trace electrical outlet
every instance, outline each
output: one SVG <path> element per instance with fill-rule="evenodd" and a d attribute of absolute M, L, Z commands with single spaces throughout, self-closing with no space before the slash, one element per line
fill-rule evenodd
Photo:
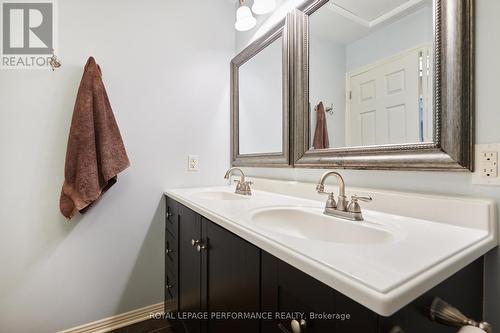
<path fill-rule="evenodd" d="M 500 144 L 479 144 L 474 147 L 476 148 L 475 155 L 476 156 L 475 163 L 475 171 L 472 178 L 472 183 L 474 184 L 493 185 L 500 186 L 500 178 L 498 172 L 498 158 L 500 151 Z"/>
<path fill-rule="evenodd" d="M 498 152 L 494 151 L 485 151 L 480 153 L 479 160 L 479 164 L 478 166 L 480 170 L 481 177 L 492 178 L 498 177 Z"/>
<path fill-rule="evenodd" d="M 199 156 L 197 155 L 188 155 L 188 171 L 198 171 L 199 169 Z"/>

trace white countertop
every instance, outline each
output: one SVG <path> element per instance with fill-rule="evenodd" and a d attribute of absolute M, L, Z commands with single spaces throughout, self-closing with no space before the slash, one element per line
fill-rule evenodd
<path fill-rule="evenodd" d="M 314 184 L 257 179 L 252 179 L 255 183 L 252 196 L 241 200 L 222 200 L 201 196 L 199 192 L 234 192 L 234 186 L 173 189 L 164 193 L 207 218 L 282 260 L 310 275 L 381 315 L 389 316 L 459 270 L 483 255 L 498 244 L 496 208 L 492 200 L 383 191 L 368 189 L 348 189 L 350 193 L 369 194 L 374 198 L 373 204 L 362 204 L 366 222 L 375 228 L 381 228 L 394 235 L 394 241 L 377 244 L 357 244 L 306 239 L 283 233 L 274 232 L 251 222 L 251 214 L 260 209 L 275 207 L 305 207 L 315 214 L 322 214 L 325 198 L 314 193 Z M 293 193 L 294 197 L 279 193 Z M 361 223 L 347 221 L 343 223 Z"/>

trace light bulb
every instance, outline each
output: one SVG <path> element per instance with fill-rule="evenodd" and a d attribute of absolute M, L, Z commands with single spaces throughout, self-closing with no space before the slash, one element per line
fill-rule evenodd
<path fill-rule="evenodd" d="M 246 31 L 252 29 L 256 24 L 256 20 L 253 16 L 253 15 L 249 7 L 243 4 L 241 4 L 236 13 L 236 19 L 235 26 L 236 30 L 241 31 Z"/>
<path fill-rule="evenodd" d="M 253 6 L 252 7 L 252 11 L 256 14 L 260 15 L 269 13 L 270 12 L 274 9 L 276 5 L 275 0 L 254 0 Z"/>

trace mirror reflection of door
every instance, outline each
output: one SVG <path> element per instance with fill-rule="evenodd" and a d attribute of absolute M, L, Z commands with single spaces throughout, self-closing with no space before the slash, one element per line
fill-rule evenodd
<path fill-rule="evenodd" d="M 383 0 L 331 0 L 310 16 L 309 80 L 310 122 L 310 148 L 315 149 L 427 142 L 432 142 L 434 118 L 432 108 L 433 10 L 431 1 Z M 320 121 L 326 129 L 329 143 L 328 147 L 317 146 Z M 319 108 L 321 102 L 325 108 Z"/>

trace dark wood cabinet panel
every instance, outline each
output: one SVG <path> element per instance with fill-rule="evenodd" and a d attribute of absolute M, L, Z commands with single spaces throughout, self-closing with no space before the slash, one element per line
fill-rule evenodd
<path fill-rule="evenodd" d="M 362 332 L 377 332 L 379 323 L 378 322 L 379 316 L 374 312 L 356 302 L 344 295 L 338 292 L 335 292 L 335 306 L 336 312 L 342 315 L 349 315 L 349 319 L 339 319 L 335 320 L 335 332 L 339 333 Z"/>
<path fill-rule="evenodd" d="M 305 320 L 306 328 L 305 332 L 334 332 L 335 327 L 333 321 L 315 319 L 311 319 L 309 313 L 331 313 L 335 306 L 334 290 L 330 288 L 293 267 L 267 253 L 262 252 L 262 308 L 268 311 L 289 314 L 284 318 L 274 318 L 274 320 L 270 320 L 263 321 L 262 328 L 262 333 L 281 332 L 292 332 L 292 319 L 300 322 L 301 318 Z"/>
<path fill-rule="evenodd" d="M 455 333 L 457 328 L 449 327 L 438 324 L 429 320 L 429 310 L 434 297 L 439 297 L 459 309 L 466 315 L 477 320 L 481 320 L 483 315 L 483 279 L 484 259 L 480 258 L 464 268 L 399 311 L 390 317 L 380 317 L 380 328 L 379 333 L 389 333 L 391 328 L 395 326 L 399 326 L 407 333 L 419 333 L 423 332 L 444 333 Z"/>
<path fill-rule="evenodd" d="M 204 270 L 206 276 L 201 280 L 206 282 L 206 286 L 203 291 L 206 298 L 206 310 L 211 313 L 246 312 L 260 312 L 260 249 L 206 219 L 202 219 L 202 232 L 204 241 L 207 247 L 203 254 Z M 222 317 L 218 319 L 208 321 L 208 332 L 213 333 L 225 332 L 254 333 L 259 331 L 259 320 L 236 320 L 232 319 L 226 320 Z"/>
<path fill-rule="evenodd" d="M 264 311 L 285 312 L 290 314 L 297 313 L 296 320 L 305 319 L 305 332 L 333 332 L 337 333 L 364 332 L 376 332 L 378 325 L 377 315 L 371 311 L 356 303 L 326 285 L 284 262 L 262 251 L 262 307 Z M 284 319 L 279 318 L 272 321 L 263 321 L 262 328 L 262 333 L 283 332 L 292 332 L 292 319 L 288 318 Z M 328 318 L 328 316 L 336 316 L 335 319 Z"/>

